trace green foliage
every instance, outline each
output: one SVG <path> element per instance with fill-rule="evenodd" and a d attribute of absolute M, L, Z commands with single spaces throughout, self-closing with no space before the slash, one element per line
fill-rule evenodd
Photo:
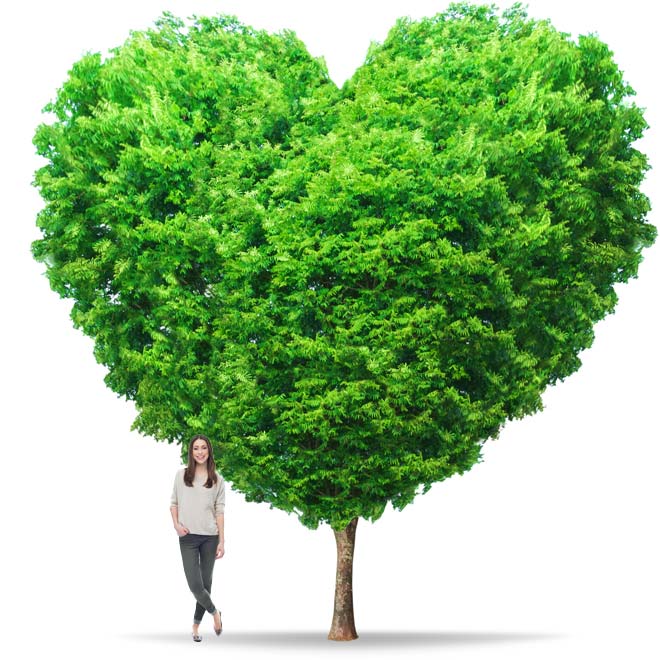
<path fill-rule="evenodd" d="M 108 368 L 107 386 L 137 404 L 135 428 L 158 439 L 184 443 L 193 432 L 204 431 L 216 442 L 220 470 L 248 498 L 294 512 L 311 528 L 324 521 L 339 529 L 355 516 L 378 519 L 388 502 L 400 509 L 438 481 L 471 468 L 488 438 L 496 438 L 504 422 L 540 410 L 542 390 L 579 368 L 579 353 L 593 343 L 593 324 L 615 309 L 614 284 L 636 276 L 642 249 L 655 241 L 656 229 L 644 221 L 650 204 L 639 189 L 648 161 L 632 146 L 647 126 L 606 46 L 592 35 L 573 40 L 515 6 L 500 15 L 494 8 L 455 4 L 444 13 L 421 21 L 399 20 L 383 44 L 372 46 L 365 63 L 340 91 L 330 81 L 322 61 L 311 58 L 292 32 L 274 35 L 252 30 L 231 17 L 197 18 L 189 28 L 167 13 L 148 32 L 135 33 L 106 59 L 91 53 L 75 64 L 50 110 L 57 119 L 38 128 L 34 143 L 48 162 L 35 177 L 47 205 L 37 219 L 44 236 L 32 245 L 35 258 L 46 263 L 52 289 L 74 300 L 72 322 L 95 340 L 95 357 Z"/>

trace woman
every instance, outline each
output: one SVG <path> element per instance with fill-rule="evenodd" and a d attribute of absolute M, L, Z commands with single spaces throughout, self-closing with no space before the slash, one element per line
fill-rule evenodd
<path fill-rule="evenodd" d="M 192 635 L 194 641 L 200 642 L 199 625 L 206 610 L 214 617 L 214 630 L 218 636 L 222 631 L 221 613 L 217 610 L 210 597 L 213 571 L 215 560 L 224 557 L 224 520 L 225 490 L 224 479 L 216 472 L 211 443 L 205 435 L 195 435 L 190 442 L 188 452 L 188 465 L 177 472 L 172 493 L 170 509 L 175 529 L 178 535 L 185 575 L 189 586 L 197 602 L 193 620 Z"/>

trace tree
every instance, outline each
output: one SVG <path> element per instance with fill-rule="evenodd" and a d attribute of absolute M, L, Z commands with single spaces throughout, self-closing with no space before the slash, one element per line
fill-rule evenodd
<path fill-rule="evenodd" d="M 530 20 L 519 4 L 499 15 L 494 7 L 454 4 L 445 12 L 419 21 L 399 19 L 383 44 L 372 44 L 365 63 L 340 91 L 330 80 L 323 61 L 312 58 L 291 31 L 273 35 L 246 27 L 231 17 L 197 18 L 189 25 L 167 13 L 147 32 L 135 32 L 106 58 L 90 53 L 74 64 L 55 101 L 45 108 L 55 119 L 38 127 L 34 145 L 48 161 L 35 176 L 46 205 L 37 220 L 44 237 L 33 243 L 33 257 L 45 263 L 52 289 L 73 300 L 72 323 L 95 340 L 95 358 L 107 367 L 106 385 L 137 405 L 133 428 L 158 440 L 179 443 L 184 456 L 191 433 L 202 431 L 213 437 L 220 472 L 247 498 L 296 514 L 310 529 L 327 522 L 335 532 L 339 556 L 331 639 L 355 639 L 351 581 L 357 519 L 377 520 L 388 503 L 400 510 L 439 481 L 470 469 L 505 422 L 541 410 L 541 392 L 580 368 L 580 352 L 592 345 L 594 324 L 616 307 L 614 284 L 636 277 L 642 249 L 653 244 L 657 230 L 644 220 L 650 204 L 638 188 L 648 167 L 645 156 L 632 146 L 647 126 L 607 47 L 592 35 L 573 40 L 544 21 Z"/>

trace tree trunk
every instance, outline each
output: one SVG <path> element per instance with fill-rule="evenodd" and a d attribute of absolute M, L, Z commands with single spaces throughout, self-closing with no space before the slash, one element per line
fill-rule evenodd
<path fill-rule="evenodd" d="M 358 638 L 354 621 L 352 585 L 352 575 L 356 528 L 358 520 L 356 516 L 343 531 L 334 531 L 337 547 L 337 559 L 336 582 L 333 619 L 328 639 L 336 641 L 350 641 Z"/>

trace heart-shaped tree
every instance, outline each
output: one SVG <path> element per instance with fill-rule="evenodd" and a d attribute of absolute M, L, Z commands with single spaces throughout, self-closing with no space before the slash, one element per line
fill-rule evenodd
<path fill-rule="evenodd" d="M 35 178 L 46 204 L 37 221 L 44 235 L 32 245 L 56 293 L 73 299 L 72 322 L 95 340 L 95 358 L 108 367 L 107 385 L 137 405 L 134 428 L 157 439 L 180 443 L 183 456 L 194 431 L 212 436 L 220 471 L 246 498 L 296 513 L 305 526 L 332 525 L 338 544 L 337 587 L 330 639 L 355 639 L 351 585 L 353 548 L 358 517 L 377 520 L 389 502 L 399 510 L 440 480 L 465 471 L 480 459 L 481 446 L 509 420 L 541 410 L 541 392 L 580 367 L 579 353 L 593 341 L 593 324 L 615 308 L 614 284 L 636 276 L 642 249 L 655 241 L 655 228 L 644 221 L 650 204 L 639 188 L 648 163 L 633 146 L 646 124 L 606 46 L 592 35 L 573 41 L 544 21 L 531 21 L 519 5 L 499 15 L 494 8 L 462 4 L 422 21 L 399 20 L 383 44 L 372 46 L 364 65 L 340 91 L 290 31 L 275 36 L 245 27 L 231 17 L 196 18 L 190 26 L 166 13 L 151 30 L 135 33 L 106 59 L 90 53 L 75 64 L 52 105 L 55 120 L 38 128 L 34 144 L 48 161 Z"/>

